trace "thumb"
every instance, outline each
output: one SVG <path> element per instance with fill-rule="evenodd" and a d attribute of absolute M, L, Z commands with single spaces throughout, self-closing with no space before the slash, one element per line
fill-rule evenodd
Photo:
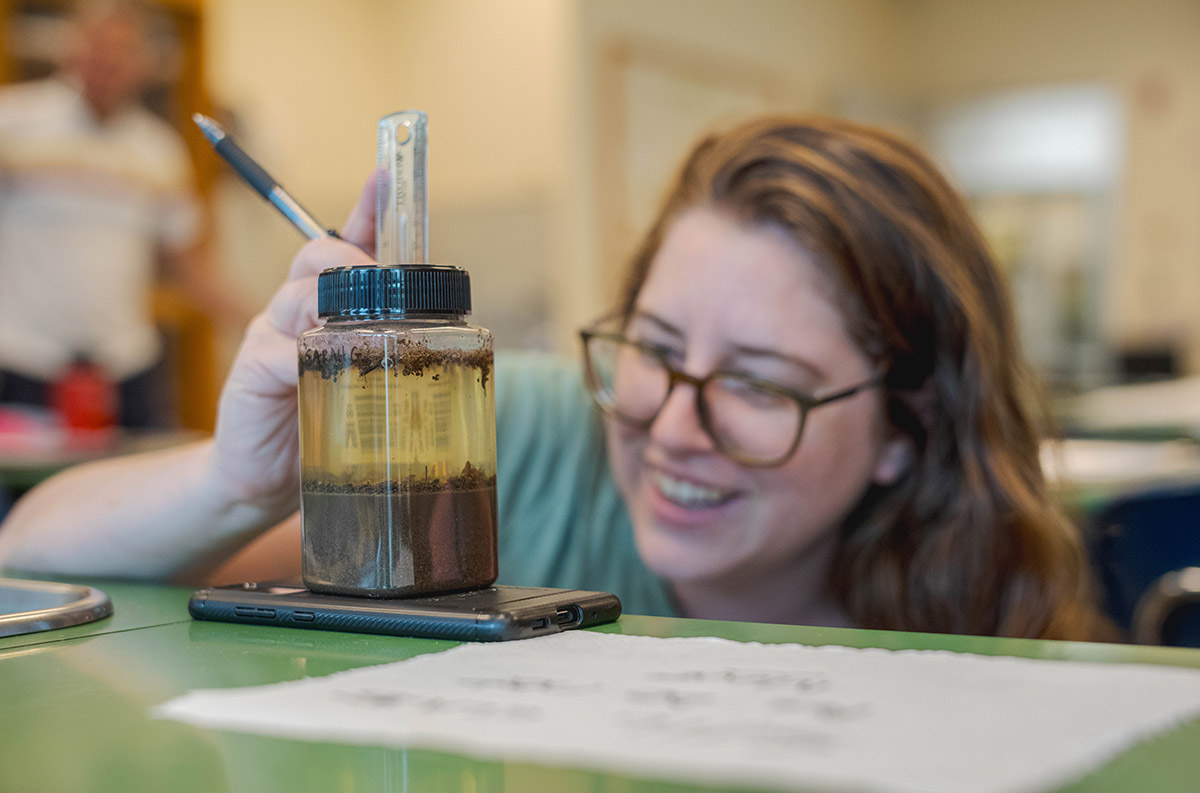
<path fill-rule="evenodd" d="M 362 190 L 357 204 L 350 213 L 343 227 L 341 237 L 373 257 L 375 249 L 375 238 L 376 206 L 379 182 L 384 175 L 383 169 L 376 169 L 369 176 Z"/>

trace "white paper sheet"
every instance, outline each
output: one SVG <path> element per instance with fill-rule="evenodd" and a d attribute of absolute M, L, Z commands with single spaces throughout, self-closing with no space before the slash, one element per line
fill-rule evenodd
<path fill-rule="evenodd" d="M 741 643 L 712 638 L 661 639 L 574 631 L 534 640 L 460 646 L 442 653 L 310 679 L 251 688 L 192 692 L 158 707 L 157 715 L 205 727 L 334 742 L 427 748 L 486 758 L 582 767 L 611 773 L 721 785 L 787 790 L 822 788 L 890 793 L 1024 793 L 1054 789 L 1085 774 L 1139 740 L 1200 716 L 1200 669 L 1047 661 L 950 653 Z"/>

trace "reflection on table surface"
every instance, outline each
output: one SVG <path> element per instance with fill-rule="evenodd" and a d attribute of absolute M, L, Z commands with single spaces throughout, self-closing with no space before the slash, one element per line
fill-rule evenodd
<path fill-rule="evenodd" d="M 1059 425 L 1068 437 L 1065 441 L 1047 442 L 1042 448 L 1042 464 L 1050 486 L 1076 517 L 1084 516 L 1129 493 L 1171 486 L 1200 486 L 1200 376 L 1105 387 L 1060 399 L 1056 405 Z"/>
<path fill-rule="evenodd" d="M 1189 440 L 1151 441 L 1129 441 L 1094 439 L 1067 439 L 1044 443 L 1042 450 L 1042 466 L 1048 481 L 1054 487 L 1088 486 L 1135 486 L 1147 483 L 1200 480 L 1200 444 Z"/>
<path fill-rule="evenodd" d="M 56 422 L 47 412 L 23 406 L 0 404 L 0 485 L 16 489 L 28 488 L 52 474 L 69 466 L 98 459 L 166 448 L 206 437 L 204 433 L 181 429 L 136 429 L 115 427 L 95 430 L 69 429 Z"/>
<path fill-rule="evenodd" d="M 1098 437 L 1135 439 L 1200 438 L 1200 375 L 1155 382 L 1110 386 L 1086 392 L 1061 400 L 1057 409 L 1062 424 L 1069 434 Z"/>
<path fill-rule="evenodd" d="M 88 580 L 110 594 L 117 609 L 113 618 L 34 639 L 22 636 L 0 641 L 0 747 L 0 790 L 241 791 L 347 790 L 360 791 L 698 791 L 691 786 L 555 767 L 553 757 L 540 764 L 476 760 L 444 752 L 314 743 L 201 729 L 151 718 L 150 708 L 195 688 L 255 685 L 320 675 L 451 648 L 454 642 L 190 621 L 185 610 L 189 589 Z M 651 636 L 719 636 L 740 641 L 789 642 L 897 649 L 932 649 L 1112 663 L 1138 662 L 1200 667 L 1200 651 L 1144 647 L 655 618 L 629 615 L 602 631 Z M 1135 748 L 1064 791 L 1191 791 L 1200 775 L 1200 720 Z"/>

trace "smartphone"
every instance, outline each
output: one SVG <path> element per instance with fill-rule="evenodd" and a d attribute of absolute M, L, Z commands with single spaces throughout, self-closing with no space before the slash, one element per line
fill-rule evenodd
<path fill-rule="evenodd" d="M 187 606 L 193 619 L 289 627 L 463 641 L 501 641 L 527 638 L 616 621 L 622 612 L 618 596 L 606 592 L 514 586 L 498 586 L 435 596 L 388 599 L 343 596 L 315 593 L 294 582 L 253 582 L 196 590 Z"/>

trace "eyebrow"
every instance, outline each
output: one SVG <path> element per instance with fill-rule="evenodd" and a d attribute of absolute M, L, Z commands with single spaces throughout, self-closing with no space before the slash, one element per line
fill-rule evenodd
<path fill-rule="evenodd" d="M 819 378 L 826 378 L 827 376 L 823 369 L 810 361 L 772 349 L 742 344 L 734 344 L 730 347 L 736 354 L 743 357 L 772 359 L 792 364 Z M 659 316 L 645 310 L 635 308 L 630 318 L 631 322 L 641 319 L 654 325 L 667 334 L 679 339 L 684 338 L 684 332 L 677 326 Z"/>
<path fill-rule="evenodd" d="M 656 315 L 641 309 L 635 308 L 630 318 L 631 322 L 641 319 L 649 322 L 668 334 L 677 337 L 682 338 L 684 334 L 678 327 Z"/>

